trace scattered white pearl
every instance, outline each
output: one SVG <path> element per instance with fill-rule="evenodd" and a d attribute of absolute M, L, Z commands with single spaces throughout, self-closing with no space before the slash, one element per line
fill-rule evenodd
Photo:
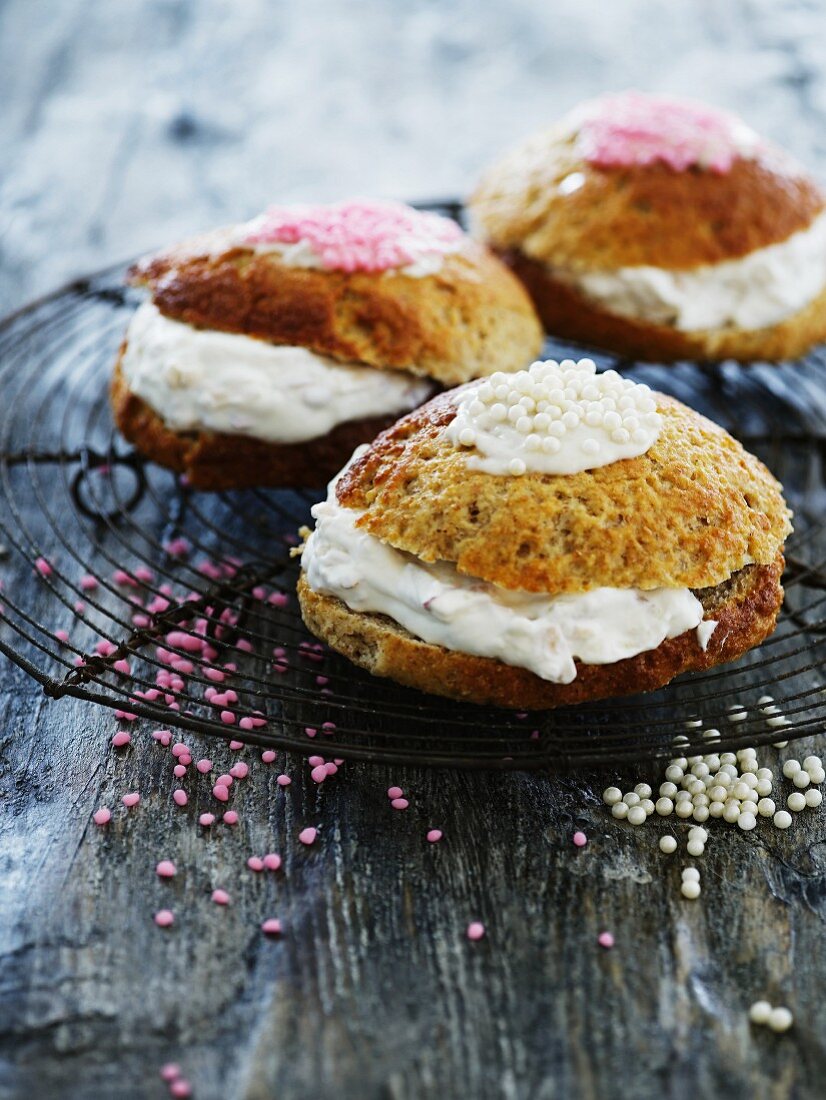
<path fill-rule="evenodd" d="M 773 787 L 771 780 L 763 779 L 758 779 L 754 789 L 759 797 L 766 797 L 772 793 Z"/>
<path fill-rule="evenodd" d="M 677 841 L 672 835 L 663 835 L 659 841 L 659 846 L 661 851 L 666 854 L 671 854 L 677 849 Z"/>
<path fill-rule="evenodd" d="M 771 798 L 765 797 L 760 799 L 757 805 L 758 813 L 762 816 L 767 817 L 771 817 L 775 814 L 776 808 L 775 802 Z"/>
<path fill-rule="evenodd" d="M 704 843 L 701 840 L 688 840 L 687 849 L 688 854 L 694 857 L 699 857 L 704 853 L 705 847 Z"/>
<path fill-rule="evenodd" d="M 665 778 L 670 781 L 678 784 L 682 779 L 684 775 L 683 769 L 676 764 L 672 764 L 665 770 Z"/>
<path fill-rule="evenodd" d="M 693 867 L 686 867 L 681 872 L 682 881 L 691 881 L 700 882 L 700 873 L 698 869 Z"/>
<path fill-rule="evenodd" d="M 607 787 L 603 793 L 603 800 L 606 805 L 611 806 L 622 800 L 622 793 L 618 787 Z"/>
<path fill-rule="evenodd" d="M 764 1025 L 768 1023 L 772 1010 L 772 1005 L 767 1001 L 761 1000 L 753 1003 L 749 1010 L 749 1018 L 754 1024 Z"/>
<path fill-rule="evenodd" d="M 642 825 L 645 821 L 647 817 L 645 809 L 640 805 L 632 805 L 627 814 L 627 819 L 630 824 L 636 826 Z"/>
<path fill-rule="evenodd" d="M 820 806 L 823 800 L 823 794 L 815 787 L 811 787 L 806 790 L 804 797 L 805 797 L 806 805 L 811 808 L 816 808 Z"/>
<path fill-rule="evenodd" d="M 611 810 L 613 817 L 619 820 L 626 818 L 629 812 L 629 807 L 625 802 L 621 801 L 614 804 L 611 808 Z"/>
<path fill-rule="evenodd" d="M 694 820 L 698 822 L 706 821 L 710 815 L 710 806 L 701 805 L 703 806 L 695 806 L 692 815 Z"/>
<path fill-rule="evenodd" d="M 744 707 L 740 704 L 734 704 L 728 708 L 728 720 L 731 722 L 737 722 L 745 720 L 747 717 L 747 713 Z"/>
<path fill-rule="evenodd" d="M 751 799 L 747 799 L 741 802 L 741 815 L 748 813 L 754 815 L 758 814 L 758 805 Z"/>
<path fill-rule="evenodd" d="M 682 800 L 675 805 L 675 812 L 677 816 L 684 819 L 693 816 L 694 808 L 690 800 Z"/>
<path fill-rule="evenodd" d="M 709 815 L 713 818 L 719 818 L 723 816 L 725 808 L 723 801 L 712 801 L 708 808 Z"/>
<path fill-rule="evenodd" d="M 740 807 L 739 803 L 730 802 L 725 804 L 723 815 L 724 820 L 732 824 L 737 822 L 740 816 Z"/>
<path fill-rule="evenodd" d="M 681 885 L 681 893 L 685 898 L 693 900 L 699 897 L 701 892 L 701 888 L 699 882 L 692 881 L 683 881 Z"/>
<path fill-rule="evenodd" d="M 782 1033 L 788 1030 L 793 1025 L 793 1016 L 790 1010 L 784 1007 L 778 1007 L 772 1009 L 767 1022 L 770 1029 L 775 1032 Z"/>
<path fill-rule="evenodd" d="M 644 810 L 647 816 L 649 816 L 654 813 L 655 807 L 655 803 L 649 798 L 643 798 L 639 804 Z"/>
<path fill-rule="evenodd" d="M 652 789 L 650 785 L 646 783 L 638 783 L 634 789 L 635 793 L 638 794 L 641 799 L 647 799 L 651 797 Z"/>
<path fill-rule="evenodd" d="M 754 813 L 750 812 L 741 812 L 738 818 L 737 823 L 739 828 L 745 831 L 749 831 L 755 828 L 757 821 Z"/>
<path fill-rule="evenodd" d="M 805 796 L 800 791 L 795 791 L 787 797 L 787 805 L 789 809 L 796 813 L 801 811 L 805 808 L 806 804 Z"/>
<path fill-rule="evenodd" d="M 773 823 L 778 829 L 786 829 L 790 827 L 793 821 L 791 814 L 784 810 L 779 810 L 774 814 Z"/>
<path fill-rule="evenodd" d="M 803 769 L 810 773 L 812 769 L 819 770 L 822 766 L 822 761 L 820 757 L 814 755 L 810 755 L 805 758 L 802 765 Z"/>
<path fill-rule="evenodd" d="M 801 769 L 800 763 L 795 759 L 789 759 L 783 764 L 782 771 L 784 777 L 791 780 Z"/>
<path fill-rule="evenodd" d="M 671 798 L 663 796 L 658 799 L 655 805 L 655 808 L 658 815 L 663 816 L 668 816 L 674 811 L 674 804 Z"/>
<path fill-rule="evenodd" d="M 633 791 L 623 794 L 622 800 L 628 807 L 632 807 L 638 804 L 641 800 L 639 795 L 636 792 Z"/>
<path fill-rule="evenodd" d="M 674 783 L 667 781 L 660 785 L 659 790 L 659 795 L 668 798 L 673 798 L 676 794 L 678 789 Z"/>
<path fill-rule="evenodd" d="M 793 777 L 792 781 L 797 789 L 804 789 L 810 785 L 811 779 L 808 773 L 801 769 Z"/>
<path fill-rule="evenodd" d="M 812 769 L 809 773 L 812 784 L 818 785 L 822 784 L 826 779 L 826 771 L 822 766 L 818 769 Z"/>

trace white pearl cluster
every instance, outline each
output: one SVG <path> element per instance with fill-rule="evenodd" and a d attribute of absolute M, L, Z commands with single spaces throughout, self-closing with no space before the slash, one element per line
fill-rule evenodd
<path fill-rule="evenodd" d="M 778 1034 L 789 1030 L 793 1023 L 793 1015 L 789 1009 L 783 1006 L 773 1007 L 767 1000 L 762 1000 L 752 1003 L 749 1012 L 749 1019 L 755 1024 L 767 1026 Z"/>
<path fill-rule="evenodd" d="M 490 473 L 518 476 L 525 473 L 573 474 L 643 454 L 655 443 L 663 424 L 649 387 L 620 377 L 613 369 L 598 375 L 592 359 L 536 362 L 528 369 L 512 373 L 496 373 L 461 392 L 457 404 L 457 415 L 445 431 L 455 445 L 476 451 L 469 461 L 476 467 Z"/>

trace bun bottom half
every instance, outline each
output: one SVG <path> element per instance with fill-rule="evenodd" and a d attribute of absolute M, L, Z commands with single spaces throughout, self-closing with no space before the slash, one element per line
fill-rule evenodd
<path fill-rule="evenodd" d="M 298 581 L 298 596 L 304 623 L 317 638 L 375 676 L 388 678 L 422 691 L 462 701 L 524 710 L 546 709 L 657 690 L 681 673 L 704 670 L 734 659 L 760 644 L 774 630 L 784 594 L 781 584 L 784 562 L 782 551 L 771 565 L 745 567 L 719 586 L 694 592 L 703 605 L 706 617 L 719 620 L 705 652 L 700 648 L 694 629 L 662 643 L 658 648 L 608 665 L 577 665 L 577 677 L 569 684 L 549 683 L 526 669 L 509 666 L 498 660 L 456 652 L 420 640 L 385 615 L 354 612 L 336 597 L 319 594 L 310 588 L 303 573 Z"/>

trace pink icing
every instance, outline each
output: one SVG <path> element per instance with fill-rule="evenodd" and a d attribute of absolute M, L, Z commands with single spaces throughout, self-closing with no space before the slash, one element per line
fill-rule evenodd
<path fill-rule="evenodd" d="M 576 149 L 586 161 L 599 167 L 647 166 L 659 161 L 679 172 L 696 165 L 720 174 L 728 172 L 739 155 L 743 155 L 744 138 L 751 133 L 736 117 L 726 112 L 692 101 L 628 91 L 594 100 L 581 109 Z"/>
<path fill-rule="evenodd" d="M 252 244 L 305 244 L 318 259 L 322 266 L 329 270 L 379 272 L 414 264 L 425 256 L 441 256 L 456 249 L 464 234 L 455 222 L 432 213 L 418 211 L 401 203 L 371 201 L 349 201 L 328 205 L 299 204 L 288 206 L 271 206 L 250 224 L 243 240 Z"/>

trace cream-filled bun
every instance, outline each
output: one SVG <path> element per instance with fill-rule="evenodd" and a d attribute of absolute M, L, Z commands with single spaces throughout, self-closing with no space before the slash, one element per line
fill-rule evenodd
<path fill-rule="evenodd" d="M 148 457 L 186 475 L 193 487 L 216 489 L 261 485 L 311 486 L 325 484 L 357 446 L 441 389 L 494 371 L 503 361 L 517 369 L 538 354 L 542 329 L 525 289 L 502 262 L 448 219 L 397 203 L 348 202 L 324 206 L 272 207 L 254 221 L 208 233 L 138 262 L 130 273 L 131 282 L 148 287 L 151 297 L 135 313 L 118 357 L 111 391 L 115 418 L 123 434 Z"/>
<path fill-rule="evenodd" d="M 545 708 L 656 689 L 680 673 L 728 662 L 761 642 L 773 630 L 782 600 L 783 544 L 792 526 L 780 486 L 761 462 L 718 426 L 678 402 L 584 360 L 536 363 L 528 370 L 497 374 L 435 397 L 358 452 L 313 511 L 315 529 L 305 535 L 298 591 L 304 621 L 315 635 L 368 671 L 429 692 L 464 700 L 520 708 Z"/>
<path fill-rule="evenodd" d="M 474 232 L 502 255 L 527 285 L 548 331 L 562 337 L 650 360 L 703 359 L 775 360 L 799 356 L 826 336 L 826 216 L 823 190 L 788 154 L 764 140 L 733 115 L 693 102 L 628 92 L 584 103 L 551 129 L 531 137 L 487 171 L 469 203 Z"/>

